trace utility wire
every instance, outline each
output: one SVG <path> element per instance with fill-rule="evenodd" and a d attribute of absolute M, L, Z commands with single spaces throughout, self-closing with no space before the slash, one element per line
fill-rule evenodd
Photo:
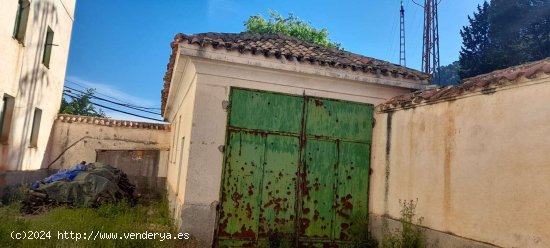
<path fill-rule="evenodd" d="M 134 107 L 145 109 L 158 110 L 162 109 L 161 108 L 151 107 L 144 107 L 135 105 L 130 103 L 126 101 L 121 100 L 111 96 L 96 91 L 96 94 L 104 96 L 108 98 L 122 102 Z M 79 83 L 65 79 L 65 82 L 71 83 L 80 87 L 85 88 L 83 89 L 87 89 L 90 87 L 87 87 Z"/>
<path fill-rule="evenodd" d="M 129 104 L 131 103 L 115 98 L 110 96 L 102 93 L 98 91 L 96 91 L 95 94 L 102 95 L 108 98 L 122 102 Z M 88 87 L 79 83 L 65 79 L 65 82 L 71 83 L 87 90 L 88 89 L 91 87 Z"/>
<path fill-rule="evenodd" d="M 117 105 L 125 107 L 139 111 L 145 112 L 157 115 L 160 115 L 160 113 L 148 111 L 124 104 L 112 101 L 92 95 L 91 98 L 94 98 L 103 101 L 111 103 Z M 66 87 L 70 89 L 71 90 L 64 89 L 64 91 L 71 93 L 76 93 L 71 91 L 73 91 L 80 92 L 78 93 L 86 94 L 86 92 L 84 92 L 65 86 Z"/>
<path fill-rule="evenodd" d="M 129 108 L 144 112 L 150 113 L 152 114 L 161 115 L 161 114 L 157 112 L 153 112 L 125 104 L 117 102 L 116 102 L 99 97 L 92 95 L 91 97 L 99 100 L 104 101 L 118 105 Z M 80 93 L 85 94 L 87 94 L 87 92 L 85 92 L 72 88 L 68 86 L 63 86 L 65 87 L 69 89 L 71 89 L 66 91 L 72 92 L 70 90 L 73 90 Z"/>
<path fill-rule="evenodd" d="M 126 101 L 121 100 L 116 98 L 102 93 L 98 91 L 96 91 L 95 94 L 102 95 L 108 98 L 119 101 L 128 105 L 128 106 L 132 106 L 137 108 L 155 110 L 160 110 L 160 108 L 152 107 L 145 107 L 132 104 Z M 66 82 L 74 84 L 87 90 L 90 87 L 87 87 L 81 84 L 69 80 L 65 80 Z"/>
<path fill-rule="evenodd" d="M 112 108 L 99 104 L 95 103 L 90 101 L 91 104 L 96 106 L 108 109 L 113 111 L 122 113 L 138 117 L 151 120 L 162 122 L 164 122 L 164 120 L 156 119 L 140 115 L 135 114 L 120 110 Z M 74 100 L 79 98 L 80 97 L 76 96 L 64 92 L 63 94 L 70 97 Z"/>

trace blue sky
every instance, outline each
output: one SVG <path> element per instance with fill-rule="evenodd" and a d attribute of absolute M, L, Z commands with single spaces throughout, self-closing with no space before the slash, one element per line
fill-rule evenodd
<path fill-rule="evenodd" d="M 189 34 L 204 32 L 240 32 L 244 30 L 243 23 L 249 16 L 261 14 L 266 18 L 269 10 L 274 10 L 285 16 L 292 13 L 316 27 L 329 29 L 331 40 L 341 43 L 345 50 L 395 63 L 399 63 L 399 0 L 333 1 L 309 0 L 289 1 L 214 0 L 201 1 L 171 0 L 154 1 L 150 0 L 78 0 L 76 9 L 69 60 L 66 85 L 78 89 L 89 87 L 96 88 L 99 93 L 130 104 L 153 108 L 160 108 L 160 93 L 170 52 L 169 45 L 176 33 L 180 32 Z M 440 44 L 441 64 L 446 65 L 458 59 L 458 53 L 462 42 L 459 32 L 462 26 L 467 25 L 467 16 L 472 14 L 483 0 L 442 0 L 439 8 Z M 403 0 L 406 10 L 407 66 L 419 70 L 421 62 L 423 11 L 410 0 Z M 119 119 L 146 120 L 114 112 L 109 110 L 105 110 L 108 116 Z M 129 112 L 137 113 L 158 119 L 163 119 L 153 114 L 137 112 L 130 109 L 124 109 Z"/>

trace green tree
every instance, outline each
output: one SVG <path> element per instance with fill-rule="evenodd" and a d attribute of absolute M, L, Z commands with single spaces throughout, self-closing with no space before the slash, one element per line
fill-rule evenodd
<path fill-rule="evenodd" d="M 456 85 L 460 83 L 460 79 L 459 74 L 460 66 L 458 61 L 456 61 L 446 66 L 441 66 L 436 72 L 436 76 L 433 77 L 436 78 L 440 77 L 440 82 L 441 83 L 437 84 L 441 86 Z"/>
<path fill-rule="evenodd" d="M 490 3 L 486 2 L 478 8 L 473 17 L 469 17 L 469 25 L 463 28 L 461 32 L 463 44 L 460 54 L 460 69 L 459 74 L 462 79 L 535 60 L 539 60 L 550 56 L 550 0 L 491 0 Z"/>
<path fill-rule="evenodd" d="M 66 100 L 65 97 L 62 97 L 61 104 L 60 113 L 65 114 L 79 115 L 86 116 L 102 117 L 106 117 L 105 113 L 101 109 L 97 109 L 92 103 L 90 99 L 94 96 L 95 89 L 87 89 L 85 93 L 76 92 L 68 91 L 67 94 L 71 100 L 69 101 Z"/>
<path fill-rule="evenodd" d="M 488 51 L 490 46 L 489 35 L 489 22 L 488 18 L 489 4 L 484 2 L 483 6 L 478 5 L 477 10 L 473 15 L 473 17 L 468 16 L 469 22 L 469 26 L 465 26 L 460 32 L 463 39 L 463 43 L 459 57 L 459 63 L 460 67 L 459 71 L 459 75 L 462 79 L 483 73 L 490 70 L 491 66 L 489 64 Z"/>
<path fill-rule="evenodd" d="M 265 19 L 260 15 L 252 16 L 244 22 L 245 30 L 246 33 L 273 34 L 282 34 L 297 38 L 302 40 L 323 46 L 339 49 L 342 49 L 341 44 L 329 40 L 328 37 L 329 33 L 326 28 L 320 29 L 312 27 L 310 23 L 302 20 L 291 13 L 285 18 L 276 12 L 270 10 L 269 15 L 269 19 Z"/>
<path fill-rule="evenodd" d="M 500 69 L 519 64 L 541 59 L 550 56 L 550 0 L 491 0 L 489 15 L 489 36 L 492 42 L 489 55 L 492 59 L 492 69 Z"/>

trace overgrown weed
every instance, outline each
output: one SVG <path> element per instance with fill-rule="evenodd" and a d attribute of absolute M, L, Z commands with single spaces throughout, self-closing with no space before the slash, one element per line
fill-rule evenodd
<path fill-rule="evenodd" d="M 155 239 L 127 239 L 122 234 L 131 232 L 138 233 L 152 232 L 161 233 L 170 233 L 171 237 L 178 235 L 172 223 L 167 201 L 161 200 L 144 204 L 142 203 L 133 206 L 123 201 L 117 204 L 108 204 L 95 208 L 83 208 L 61 207 L 51 209 L 38 215 L 22 215 L 19 211 L 21 205 L 16 202 L 0 208 L 0 244 L 4 247 L 198 247 L 195 240 L 166 239 L 161 242 L 159 236 Z M 42 231 L 49 232 L 49 237 L 41 236 L 46 239 L 13 239 L 12 234 L 25 231 Z M 84 239 L 84 234 L 88 234 L 92 231 L 106 233 L 118 233 L 118 239 L 98 239 L 92 240 Z M 82 236 L 80 240 L 62 238 L 59 234 L 66 232 L 81 233 Z"/>
<path fill-rule="evenodd" d="M 400 200 L 399 202 L 402 208 L 400 212 L 401 214 L 400 220 L 401 225 L 401 229 L 397 228 L 396 227 L 393 231 L 388 228 L 387 223 L 384 227 L 384 236 L 382 244 L 382 248 L 421 248 L 426 246 L 425 243 L 424 236 L 421 229 L 417 226 L 422 224 L 423 216 L 415 220 L 416 212 L 416 207 L 419 200 L 402 201 Z"/>

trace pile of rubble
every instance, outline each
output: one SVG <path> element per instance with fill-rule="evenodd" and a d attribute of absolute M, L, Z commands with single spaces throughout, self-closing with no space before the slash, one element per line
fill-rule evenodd
<path fill-rule="evenodd" d="M 99 163 L 82 163 L 72 167 L 71 169 L 61 170 L 49 177 L 39 181 L 33 184 L 27 197 L 23 200 L 22 205 L 21 212 L 27 214 L 35 214 L 52 207 L 60 205 L 64 205 L 80 207 L 96 207 L 102 204 L 109 203 L 115 203 L 125 199 L 131 204 L 135 204 L 135 199 L 133 194 L 135 189 L 135 185 L 131 184 L 126 174 L 120 170 L 111 166 Z"/>

